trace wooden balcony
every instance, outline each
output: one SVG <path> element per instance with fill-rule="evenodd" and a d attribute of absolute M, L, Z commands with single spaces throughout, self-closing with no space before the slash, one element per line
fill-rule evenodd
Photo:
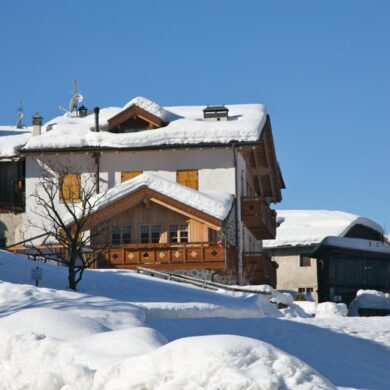
<path fill-rule="evenodd" d="M 262 197 L 241 197 L 241 218 L 243 222 L 255 237 L 257 240 L 266 239 L 275 239 L 276 235 L 276 212 L 269 207 Z"/>
<path fill-rule="evenodd" d="M 272 261 L 270 257 L 265 254 L 261 252 L 243 252 L 243 275 L 246 280 L 251 284 L 266 284 L 276 288 L 276 263 Z"/>
<path fill-rule="evenodd" d="M 214 243 L 207 243 L 165 244 L 127 244 L 107 249 L 102 255 L 98 263 L 98 268 L 109 268 L 134 269 L 139 266 L 155 269 L 173 270 L 176 269 L 225 269 L 225 248 L 221 247 Z M 233 253 L 231 247 L 226 250 L 228 256 Z"/>

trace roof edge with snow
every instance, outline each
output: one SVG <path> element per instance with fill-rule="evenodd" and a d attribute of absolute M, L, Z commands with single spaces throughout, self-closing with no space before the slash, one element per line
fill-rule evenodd
<path fill-rule="evenodd" d="M 95 206 L 90 215 L 92 215 L 138 191 L 144 189 L 148 189 L 156 193 L 161 194 L 180 203 L 209 216 L 221 222 L 225 220 L 231 209 L 234 197 L 232 194 L 208 192 L 201 192 L 187 187 L 162 177 L 152 172 L 146 172 L 134 178 L 118 185 L 112 188 L 102 195 L 96 200 Z"/>

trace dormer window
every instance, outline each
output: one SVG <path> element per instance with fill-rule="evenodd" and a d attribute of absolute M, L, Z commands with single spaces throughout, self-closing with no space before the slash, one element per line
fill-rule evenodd
<path fill-rule="evenodd" d="M 134 103 L 124 109 L 116 115 L 108 120 L 108 131 L 115 133 L 122 133 L 135 132 L 147 130 L 151 130 L 163 127 L 167 125 L 167 123 L 159 117 L 154 114 L 146 109 Z"/>
<path fill-rule="evenodd" d="M 224 120 L 224 121 L 228 120 L 228 114 L 229 110 L 226 106 L 222 105 L 220 106 L 208 106 L 203 110 L 204 120 L 211 121 L 219 121 Z"/>

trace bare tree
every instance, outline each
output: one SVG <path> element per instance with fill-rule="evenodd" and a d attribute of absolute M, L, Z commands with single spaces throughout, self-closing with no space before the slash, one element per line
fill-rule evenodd
<path fill-rule="evenodd" d="M 45 242 L 55 242 L 61 247 L 61 251 L 56 254 L 56 260 L 68 268 L 68 276 L 69 288 L 76 290 L 78 284 L 82 279 L 84 270 L 93 266 L 106 247 L 100 239 L 100 245 L 92 246 L 94 239 L 106 236 L 107 226 L 102 223 L 90 230 L 89 218 L 97 206 L 99 200 L 103 194 L 96 194 L 97 183 L 95 174 L 89 172 L 81 181 L 81 174 L 75 174 L 70 164 L 62 166 L 50 164 L 43 169 L 39 185 L 32 196 L 35 200 L 36 208 L 33 212 L 40 222 L 29 222 L 30 226 L 40 229 L 46 236 Z M 48 258 L 53 258 L 40 246 L 33 244 L 32 246 L 41 257 Z"/>

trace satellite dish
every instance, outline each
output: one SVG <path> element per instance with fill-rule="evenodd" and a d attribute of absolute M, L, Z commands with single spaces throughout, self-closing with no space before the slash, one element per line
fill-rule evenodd
<path fill-rule="evenodd" d="M 77 110 L 77 105 L 83 101 L 83 97 L 82 95 L 78 93 L 78 85 L 77 80 L 74 80 L 74 93 L 70 101 L 69 106 L 69 112 L 71 112 L 71 113 Z"/>
<path fill-rule="evenodd" d="M 16 127 L 19 129 L 23 128 L 22 120 L 23 120 L 24 115 L 23 110 L 22 101 L 19 103 L 17 117 L 17 122 Z"/>

